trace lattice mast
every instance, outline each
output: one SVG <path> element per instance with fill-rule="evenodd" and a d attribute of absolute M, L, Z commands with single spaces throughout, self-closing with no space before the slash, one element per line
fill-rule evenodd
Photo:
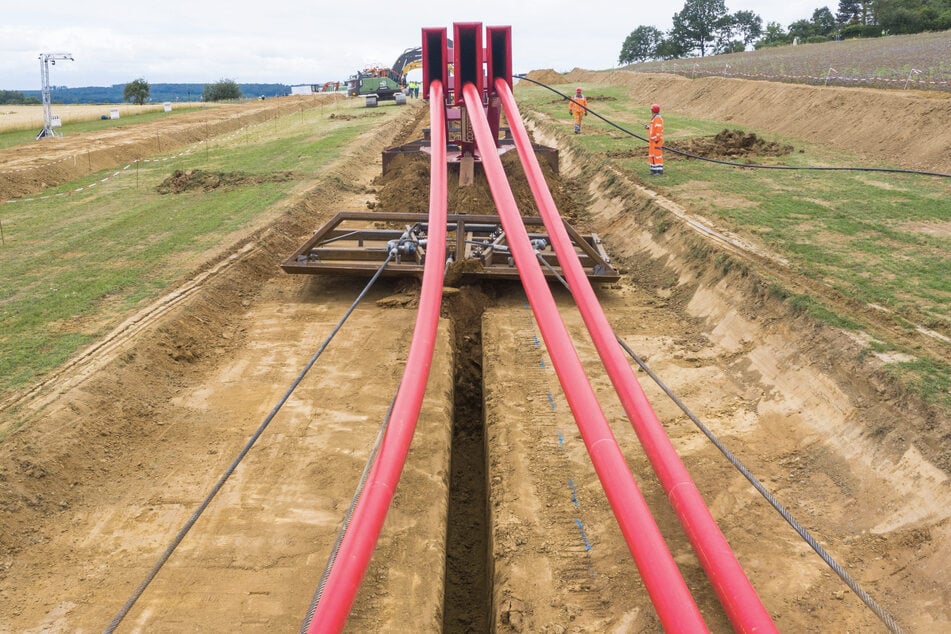
<path fill-rule="evenodd" d="M 44 128 L 37 134 L 36 140 L 49 136 L 56 136 L 52 123 L 50 75 L 49 68 L 50 65 L 55 65 L 56 60 L 66 60 L 73 61 L 73 56 L 69 53 L 43 53 L 39 55 L 41 71 L 42 93 L 42 99 L 44 119 Z"/>

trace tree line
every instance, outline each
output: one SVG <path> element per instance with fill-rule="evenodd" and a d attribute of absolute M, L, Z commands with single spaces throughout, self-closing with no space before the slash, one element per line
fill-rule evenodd
<path fill-rule="evenodd" d="M 51 100 L 55 103 L 69 104 L 74 103 L 130 103 L 192 101 L 202 100 L 207 102 L 234 99 L 240 99 L 244 95 L 271 97 L 287 95 L 291 89 L 289 85 L 281 84 L 244 83 L 238 84 L 231 80 L 224 79 L 211 84 L 189 83 L 161 83 L 151 84 L 142 77 L 125 84 L 117 84 L 110 86 L 93 86 L 69 88 L 64 86 L 51 86 Z M 41 103 L 41 90 L 18 91 L 14 90 L 0 90 L 0 105 L 33 105 Z"/>
<path fill-rule="evenodd" d="M 777 22 L 768 22 L 764 28 L 762 18 L 751 11 L 729 12 L 724 0 L 686 0 L 682 10 L 673 14 L 671 30 L 665 33 L 653 26 L 639 26 L 627 36 L 622 46 L 618 61 L 623 64 L 659 59 L 670 59 L 745 51 L 750 45 L 756 48 L 784 45 L 796 42 L 807 43 L 855 37 L 873 37 L 889 34 L 906 34 L 951 29 L 951 0 L 874 0 L 856 1 L 840 0 L 835 14 L 826 6 L 814 9 L 811 18 L 797 20 L 785 28 Z"/>

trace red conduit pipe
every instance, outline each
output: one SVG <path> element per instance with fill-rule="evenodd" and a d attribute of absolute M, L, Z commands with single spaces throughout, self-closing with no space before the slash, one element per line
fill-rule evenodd
<path fill-rule="evenodd" d="M 417 317 L 403 378 L 395 400 L 388 427 L 363 492 L 354 510 L 350 526 L 345 535 L 308 629 L 309 634 L 338 632 L 342 630 L 370 560 L 403 468 L 419 414 L 432 362 L 441 303 L 444 276 L 447 223 L 447 185 L 446 134 L 443 85 L 436 79 L 430 86 L 431 145 L 432 149 L 428 246 Z"/>
<path fill-rule="evenodd" d="M 498 155 L 478 91 L 470 82 L 463 87 L 464 99 L 493 199 L 499 212 L 513 258 L 534 315 L 553 362 L 554 367 L 599 478 L 663 626 L 670 632 L 708 632 L 707 628 L 627 465 L 584 371 L 535 255 Z"/>
<path fill-rule="evenodd" d="M 639 384 L 617 341 L 616 336 L 585 274 L 545 181 L 510 87 L 505 81 L 496 80 L 495 87 L 510 125 L 522 165 L 570 288 L 594 343 L 631 422 L 660 481 L 735 629 L 739 632 L 777 632 L 776 627 L 752 586 L 669 439 Z"/>

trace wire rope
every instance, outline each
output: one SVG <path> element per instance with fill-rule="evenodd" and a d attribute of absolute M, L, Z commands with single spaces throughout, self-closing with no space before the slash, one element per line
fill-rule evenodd
<path fill-rule="evenodd" d="M 341 524 L 338 534 L 311 602 L 305 619 L 300 627 L 300 633 L 305 634 L 309 629 L 318 604 L 322 596 L 332 569 L 337 558 L 341 545 L 350 525 L 354 510 L 360 498 L 386 432 L 396 399 L 395 395 L 382 423 L 373 447 L 364 468 L 349 506 Z"/>
<path fill-rule="evenodd" d="M 201 503 L 170 543 L 139 585 L 104 630 L 104 634 L 111 634 L 127 615 L 134 605 L 154 579 L 193 526 L 274 418 L 296 389 L 349 317 L 379 278 L 396 253 L 392 248 L 381 265 L 318 349 L 312 356 L 285 393 L 259 426 L 233 461 L 221 476 Z"/>
<path fill-rule="evenodd" d="M 886 626 L 894 634 L 902 634 L 902 630 L 892 615 L 880 606 L 858 583 L 791 514 L 771 493 L 693 412 L 687 406 L 639 356 L 615 333 L 615 338 L 624 351 L 630 356 L 684 413 L 727 459 L 750 483 L 817 554 Z M 536 256 L 552 273 L 566 289 L 570 290 L 567 280 L 536 250 Z"/>

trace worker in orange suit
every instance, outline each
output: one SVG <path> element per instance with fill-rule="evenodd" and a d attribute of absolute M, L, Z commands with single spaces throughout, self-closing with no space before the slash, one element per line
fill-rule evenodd
<path fill-rule="evenodd" d="M 569 112 L 574 118 L 574 134 L 580 134 L 581 130 L 581 122 L 583 117 L 587 115 L 587 99 L 582 93 L 582 89 L 577 87 L 575 97 L 569 101 Z"/>
<path fill-rule="evenodd" d="M 652 116 L 650 123 L 644 126 L 648 131 L 649 149 L 649 160 L 650 176 L 663 175 L 663 145 L 664 125 L 662 116 L 660 114 L 660 106 L 654 103 L 651 107 Z"/>

